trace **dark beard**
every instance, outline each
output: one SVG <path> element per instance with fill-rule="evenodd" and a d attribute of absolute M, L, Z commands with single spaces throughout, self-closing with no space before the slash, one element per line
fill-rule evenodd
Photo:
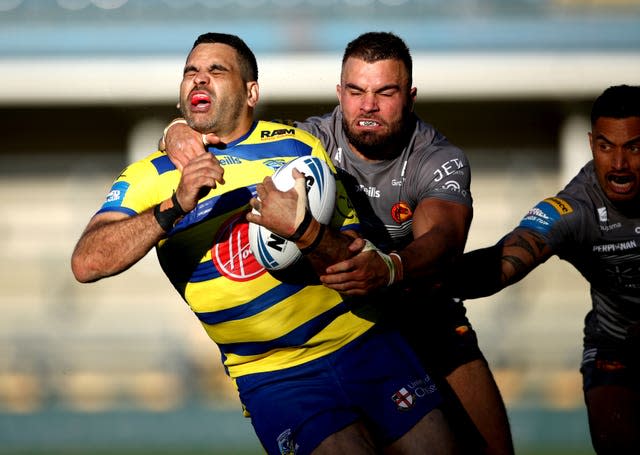
<path fill-rule="evenodd" d="M 383 136 L 366 132 L 359 134 L 355 134 L 349 127 L 344 118 L 342 120 L 343 129 L 350 145 L 368 159 L 377 160 L 385 160 L 392 159 L 398 156 L 404 148 L 408 140 L 410 132 L 414 124 L 413 115 L 409 112 L 407 119 L 399 129 L 392 131 L 389 135 Z"/>

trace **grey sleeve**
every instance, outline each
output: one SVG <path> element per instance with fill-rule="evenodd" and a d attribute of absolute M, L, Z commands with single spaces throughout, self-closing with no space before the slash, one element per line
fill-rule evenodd
<path fill-rule="evenodd" d="M 471 185 L 471 171 L 467 157 L 461 150 L 445 141 L 427 152 L 417 153 L 407 164 L 407 193 L 410 198 L 414 198 L 416 204 L 423 199 L 430 198 L 437 198 L 470 206 L 472 205 Z"/>

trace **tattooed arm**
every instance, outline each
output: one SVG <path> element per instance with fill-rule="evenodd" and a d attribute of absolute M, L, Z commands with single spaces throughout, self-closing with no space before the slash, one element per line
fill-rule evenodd
<path fill-rule="evenodd" d="M 542 236 L 534 231 L 523 228 L 516 228 L 502 239 L 494 246 L 469 252 L 463 255 L 453 269 L 447 284 L 451 289 L 452 294 L 461 298 L 477 298 L 491 295 L 524 278 L 529 272 L 552 256 L 554 252 Z"/>

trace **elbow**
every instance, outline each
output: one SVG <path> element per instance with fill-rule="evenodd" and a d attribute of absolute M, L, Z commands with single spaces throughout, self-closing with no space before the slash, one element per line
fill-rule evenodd
<path fill-rule="evenodd" d="M 98 280 L 99 278 L 94 269 L 90 266 L 90 262 L 85 258 L 77 254 L 73 254 L 71 261 L 71 269 L 74 276 L 77 281 L 81 283 L 88 283 L 93 282 Z"/>

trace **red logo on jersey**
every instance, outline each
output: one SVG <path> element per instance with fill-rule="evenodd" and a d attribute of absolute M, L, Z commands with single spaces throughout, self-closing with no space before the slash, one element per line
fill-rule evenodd
<path fill-rule="evenodd" d="M 245 218 L 246 212 L 242 212 L 241 214 L 233 216 L 226 221 L 217 233 L 211 253 L 212 261 L 221 274 L 230 279 L 236 281 L 246 281 L 254 279 L 266 272 L 266 269 L 260 265 L 250 251 L 248 235 L 248 223 Z"/>
<path fill-rule="evenodd" d="M 396 223 L 400 224 L 409 220 L 413 215 L 412 209 L 407 202 L 401 201 L 392 206 L 391 211 L 391 215 L 393 219 Z"/>

